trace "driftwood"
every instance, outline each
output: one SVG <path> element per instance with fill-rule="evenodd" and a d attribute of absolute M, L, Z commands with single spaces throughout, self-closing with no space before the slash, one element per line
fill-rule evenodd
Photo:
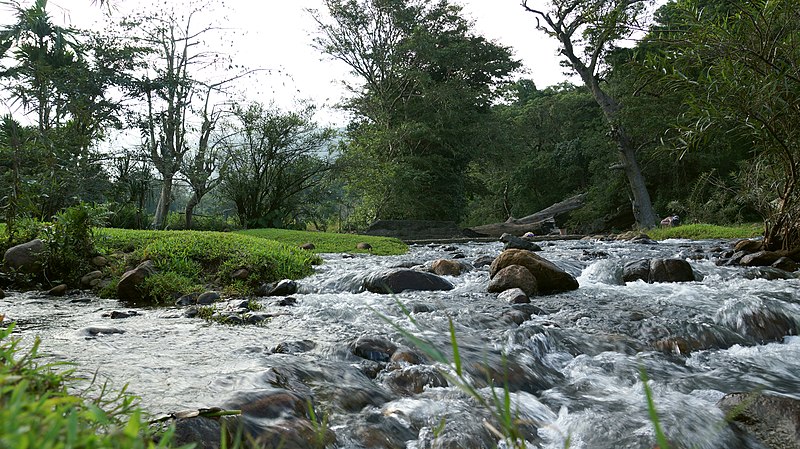
<path fill-rule="evenodd" d="M 529 232 L 540 235 L 550 233 L 557 229 L 559 224 L 567 214 L 583 206 L 586 194 L 579 194 L 533 214 L 517 219 L 511 218 L 505 222 L 482 225 L 471 228 L 471 230 L 477 233 L 492 237 L 500 237 L 503 233 L 507 233 L 519 236 Z"/>

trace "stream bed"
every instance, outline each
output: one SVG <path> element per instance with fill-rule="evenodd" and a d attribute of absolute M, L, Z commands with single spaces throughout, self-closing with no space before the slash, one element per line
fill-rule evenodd
<path fill-rule="evenodd" d="M 73 363 L 79 375 L 101 379 L 140 397 L 143 409 L 154 414 L 231 404 L 249 394 L 282 389 L 313 400 L 317 413 L 326 416 L 335 439 L 330 448 L 489 448 L 498 445 L 492 414 L 452 384 L 453 366 L 436 363 L 413 345 L 405 331 L 426 341 L 445 354 L 452 355 L 450 325 L 454 329 L 465 377 L 480 395 L 490 399 L 505 386 L 529 448 L 581 448 L 653 448 L 656 444 L 640 372 L 646 372 L 663 428 L 674 447 L 709 448 L 763 447 L 756 441 L 729 428 L 717 402 L 729 393 L 750 391 L 800 400 L 800 336 L 774 334 L 782 323 L 795 330 L 800 316 L 800 280 L 797 276 L 715 264 L 715 256 L 732 242 L 670 240 L 652 246 L 625 242 L 559 241 L 545 243 L 540 254 L 577 278 L 581 287 L 576 291 L 532 298 L 532 304 L 511 305 L 486 292 L 489 276 L 488 266 L 447 279 L 455 285 L 454 290 L 383 295 L 364 291 L 362 284 L 367 274 L 381 268 L 418 265 L 456 257 L 467 262 L 501 253 L 503 244 L 413 245 L 406 256 L 326 255 L 314 276 L 300 280 L 295 302 L 256 297 L 269 319 L 258 325 L 225 325 L 185 316 L 186 308 L 132 309 L 119 302 L 83 294 L 54 299 L 39 293 L 8 292 L 0 302 L 0 312 L 28 342 L 38 335 L 48 359 Z M 626 262 L 652 257 L 689 259 L 698 281 L 679 283 L 622 282 L 622 268 Z M 395 344 L 405 356 L 389 362 L 357 343 Z M 136 311 L 126 318 L 113 319 L 111 312 Z"/>

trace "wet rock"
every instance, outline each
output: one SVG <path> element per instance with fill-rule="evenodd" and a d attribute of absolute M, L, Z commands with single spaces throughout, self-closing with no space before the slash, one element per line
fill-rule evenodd
<path fill-rule="evenodd" d="M 399 364 L 414 365 L 423 364 L 425 361 L 425 357 L 418 352 L 412 349 L 408 348 L 398 348 L 392 355 L 390 359 L 391 362 Z"/>
<path fill-rule="evenodd" d="M 513 249 L 517 249 L 531 251 L 542 251 L 541 247 L 535 243 L 507 233 L 503 233 L 499 240 L 504 243 L 504 250 Z"/>
<path fill-rule="evenodd" d="M 648 281 L 652 283 L 661 282 L 690 282 L 695 280 L 695 276 L 690 264 L 686 261 L 681 259 L 651 259 L 650 264 L 650 273 Z"/>
<path fill-rule="evenodd" d="M 246 268 L 239 268 L 231 273 L 231 278 L 237 280 L 245 280 L 250 276 L 250 272 L 251 271 Z"/>
<path fill-rule="evenodd" d="M 193 444 L 196 449 L 218 449 L 221 447 L 222 435 L 222 426 L 219 420 L 198 416 L 178 419 L 174 421 L 175 429 L 171 443 L 177 447 Z M 226 432 L 229 434 L 235 434 L 238 424 L 231 425 L 232 419 L 227 419 Z"/>
<path fill-rule="evenodd" d="M 530 303 L 529 296 L 522 289 L 518 288 L 512 288 L 501 292 L 498 296 L 498 300 L 506 302 L 512 304 L 521 304 Z"/>
<path fill-rule="evenodd" d="M 434 261 L 431 265 L 431 272 L 441 276 L 458 276 L 462 274 L 462 272 L 467 271 L 466 267 L 457 261 L 453 260 L 443 259 L 439 259 Z"/>
<path fill-rule="evenodd" d="M 529 316 L 538 315 L 542 315 L 546 313 L 546 312 L 537 306 L 530 304 L 512 304 L 512 309 L 519 310 L 525 313 Z"/>
<path fill-rule="evenodd" d="M 452 283 L 434 274 L 407 269 L 389 269 L 372 273 L 364 282 L 364 287 L 369 291 L 375 293 L 389 294 L 398 293 L 409 290 L 416 291 L 435 291 L 452 290 L 454 287 Z"/>
<path fill-rule="evenodd" d="M 526 321 L 530 320 L 531 314 L 521 310 L 515 309 L 511 309 L 503 312 L 502 317 L 503 320 L 513 324 L 520 325 Z"/>
<path fill-rule="evenodd" d="M 512 249 L 504 251 L 493 262 L 490 269 L 490 278 L 493 278 L 499 271 L 508 266 L 513 265 L 519 265 L 524 267 L 532 273 L 537 282 L 539 293 L 544 294 L 549 294 L 578 289 L 578 281 L 568 273 L 561 269 L 551 262 L 529 251 Z"/>
<path fill-rule="evenodd" d="M 409 428 L 396 418 L 389 416 L 385 416 L 381 413 L 373 412 L 362 418 L 361 416 L 349 427 L 353 428 L 353 435 L 361 446 L 366 448 L 385 449 L 407 449 L 407 442 L 417 439 L 417 433 Z"/>
<path fill-rule="evenodd" d="M 428 304 L 416 302 L 410 305 L 410 309 L 412 313 L 428 313 L 432 312 L 436 309 L 435 308 Z"/>
<path fill-rule="evenodd" d="M 316 249 L 316 247 L 313 243 L 307 242 L 309 243 L 306 243 L 299 245 L 299 248 L 305 250 L 312 250 Z"/>
<path fill-rule="evenodd" d="M 288 296 L 296 293 L 298 289 L 298 286 L 296 282 L 292 280 L 285 279 L 275 283 L 265 284 L 260 287 L 258 291 L 258 296 Z"/>
<path fill-rule="evenodd" d="M 775 396 L 744 393 L 730 393 L 718 402 L 718 407 L 728 414 L 732 420 L 732 425 L 736 428 L 744 430 L 758 439 L 767 447 L 774 449 L 795 449 L 800 448 L 800 401 L 795 399 Z"/>
<path fill-rule="evenodd" d="M 753 280 L 758 279 L 762 279 L 770 281 L 779 280 L 795 279 L 796 275 L 787 271 L 771 267 L 755 267 L 741 273 L 743 278 Z"/>
<path fill-rule="evenodd" d="M 605 251 L 599 250 L 583 250 L 580 260 L 585 261 L 603 259 L 609 258 L 609 253 Z"/>
<path fill-rule="evenodd" d="M 770 342 L 781 342 L 785 336 L 798 334 L 797 324 L 795 320 L 784 313 L 764 308 L 741 314 L 735 322 L 731 323 L 736 331 L 743 335 L 753 339 L 760 344 L 764 344 Z"/>
<path fill-rule="evenodd" d="M 47 295 L 52 296 L 60 297 L 65 295 L 67 291 L 68 288 L 66 284 L 60 284 L 48 290 Z"/>
<path fill-rule="evenodd" d="M 533 393 L 553 387 L 555 380 L 562 377 L 559 373 L 540 364 L 528 365 L 510 357 L 496 357 L 489 360 L 485 359 L 480 362 L 464 362 L 465 369 L 473 378 L 476 387 L 481 388 L 489 386 L 503 388 L 507 385 L 510 391 L 524 391 Z"/>
<path fill-rule="evenodd" d="M 90 326 L 92 327 L 87 327 L 80 330 L 77 332 L 81 335 L 92 337 L 102 335 L 122 334 L 126 331 L 117 328 L 105 327 L 100 327 Z"/>
<path fill-rule="evenodd" d="M 495 258 L 496 257 L 486 255 L 476 258 L 472 263 L 473 267 L 478 268 L 480 268 L 491 265 Z"/>
<path fill-rule="evenodd" d="M 126 319 L 134 316 L 138 316 L 140 314 L 136 311 L 130 310 L 132 311 L 114 311 L 107 313 L 102 314 L 102 316 L 112 319 Z"/>
<path fill-rule="evenodd" d="M 690 264 L 686 261 L 681 259 L 641 259 L 626 264 L 623 268 L 623 282 L 633 282 L 637 280 L 642 280 L 648 283 L 671 282 L 687 282 L 696 280 Z"/>
<path fill-rule="evenodd" d="M 744 239 L 737 242 L 734 246 L 734 251 L 737 252 L 752 253 L 756 252 L 761 251 L 763 245 L 761 240 Z"/>
<path fill-rule="evenodd" d="M 368 243 L 364 242 L 361 242 L 356 245 L 356 249 L 361 250 L 371 251 L 373 248 L 371 247 L 373 246 Z"/>
<path fill-rule="evenodd" d="M 289 296 L 288 297 L 282 298 L 275 300 L 274 305 L 280 307 L 286 307 L 295 306 L 297 303 L 297 299 L 293 297 Z"/>
<path fill-rule="evenodd" d="M 276 354 L 297 354 L 307 352 L 312 350 L 316 347 L 316 343 L 310 340 L 295 340 L 280 343 L 269 351 Z"/>
<path fill-rule="evenodd" d="M 11 247 L 4 254 L 3 260 L 6 267 L 18 272 L 25 273 L 34 273 L 40 270 L 44 257 L 45 244 L 39 239 L 35 239 L 29 242 Z"/>
<path fill-rule="evenodd" d="M 620 234 L 615 237 L 615 240 L 620 241 L 627 241 L 631 243 L 651 245 L 655 245 L 658 243 L 653 240 L 646 234 L 636 231 L 629 231 L 624 233 Z"/>
<path fill-rule="evenodd" d="M 722 325 L 718 325 L 710 323 L 686 323 L 685 328 L 677 335 L 666 337 L 652 343 L 654 348 L 665 353 L 687 355 L 699 350 L 716 349 L 726 349 L 736 344 L 744 345 L 748 344 L 745 338 L 735 332 L 730 328 Z"/>
<path fill-rule="evenodd" d="M 444 376 L 434 367 L 427 365 L 412 365 L 395 370 L 387 372 L 381 379 L 386 386 L 395 393 L 402 396 L 412 396 L 421 393 L 425 388 L 436 387 L 447 387 L 448 383 Z"/>
<path fill-rule="evenodd" d="M 382 370 L 386 367 L 386 363 L 375 362 L 375 361 L 364 359 L 358 361 L 355 365 L 358 370 L 365 376 L 370 379 L 375 379 Z"/>
<path fill-rule="evenodd" d="M 521 289 L 526 296 L 534 296 L 538 294 L 538 289 L 537 280 L 531 272 L 526 268 L 520 265 L 509 265 L 499 271 L 494 275 L 489 283 L 487 290 L 491 293 L 501 293 L 507 290 L 514 289 Z"/>
<path fill-rule="evenodd" d="M 199 316 L 199 311 L 197 307 L 190 307 L 184 312 L 183 316 L 186 318 L 195 318 Z"/>
<path fill-rule="evenodd" d="M 144 298 L 140 289 L 146 278 L 156 273 L 154 263 L 150 260 L 146 260 L 141 263 L 135 268 L 124 273 L 117 284 L 117 296 L 122 300 L 134 302 L 142 301 Z"/>
<path fill-rule="evenodd" d="M 357 356 L 365 359 L 384 363 L 390 361 L 392 354 L 399 348 L 394 343 L 382 337 L 368 336 L 362 336 L 349 345 L 350 351 Z"/>
<path fill-rule="evenodd" d="M 6 296 L 5 292 L 1 289 L 0 290 L 0 299 L 4 299 Z"/>
<path fill-rule="evenodd" d="M 86 274 L 81 278 L 80 283 L 81 288 L 88 288 L 92 287 L 93 281 L 98 281 L 103 277 L 103 273 L 98 270 Z"/>
<path fill-rule="evenodd" d="M 196 305 L 198 301 L 199 293 L 192 293 L 182 296 L 176 301 L 176 305 L 182 307 L 187 306 Z"/>
<path fill-rule="evenodd" d="M 246 323 L 253 325 L 263 323 L 274 317 L 272 314 L 264 313 L 247 313 L 242 317 Z"/>
<path fill-rule="evenodd" d="M 235 398 L 227 403 L 225 408 L 242 410 L 241 421 L 247 437 L 255 442 L 258 447 L 280 447 L 286 449 L 306 449 L 321 441 L 320 446 L 327 446 L 335 443 L 336 439 L 335 434 L 328 429 L 322 435 L 318 435 L 317 430 L 309 418 L 309 409 L 312 405 L 310 398 L 303 397 L 291 391 L 275 388 L 249 392 L 238 392 Z"/>
<path fill-rule="evenodd" d="M 753 267 L 754 266 L 770 266 L 786 255 L 782 253 L 769 251 L 758 251 L 758 252 L 747 255 L 741 258 L 739 264 L 745 266 Z"/>
<path fill-rule="evenodd" d="M 210 305 L 215 303 L 219 301 L 221 297 L 217 292 L 210 291 L 200 294 L 197 298 L 197 305 Z"/>
<path fill-rule="evenodd" d="M 795 272 L 800 268 L 800 264 L 791 259 L 787 257 L 781 257 L 773 263 L 772 262 L 771 267 L 775 268 L 789 272 Z"/>

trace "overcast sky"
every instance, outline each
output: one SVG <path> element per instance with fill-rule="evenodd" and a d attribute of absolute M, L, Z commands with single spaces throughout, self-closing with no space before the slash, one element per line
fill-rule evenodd
<path fill-rule="evenodd" d="M 214 4 L 226 6 L 208 8 L 207 20 L 217 20 L 230 29 L 223 40 L 232 40 L 235 59 L 249 66 L 274 70 L 271 75 L 264 73 L 246 87 L 248 97 L 262 101 L 273 99 L 282 107 L 290 107 L 294 98 L 308 98 L 323 108 L 331 108 L 346 93 L 339 82 L 347 76 L 348 68 L 343 64 L 326 58 L 311 46 L 316 26 L 306 9 L 323 9 L 322 0 L 220 0 Z M 522 10 L 519 0 L 453 0 L 464 6 L 465 15 L 473 20 L 478 33 L 503 45 L 512 47 L 517 58 L 522 60 L 529 72 L 524 75 L 533 79 L 539 88 L 555 84 L 564 80 L 563 68 L 559 67 L 556 43 L 534 29 L 535 20 L 532 15 Z M 48 8 L 55 20 L 71 23 L 78 28 L 101 28 L 107 20 L 97 5 L 93 6 L 91 0 L 49 0 Z M 131 10 L 142 9 L 153 5 L 152 0 L 111 0 L 116 9 L 112 14 L 120 16 Z M 330 109 L 319 114 L 319 119 L 337 125 L 344 124 L 344 117 Z M 6 10 L 0 14 L 3 24 L 12 20 Z M 173 4 L 173 0 L 161 0 L 161 4 Z M 31 2 L 23 0 L 23 5 Z"/>

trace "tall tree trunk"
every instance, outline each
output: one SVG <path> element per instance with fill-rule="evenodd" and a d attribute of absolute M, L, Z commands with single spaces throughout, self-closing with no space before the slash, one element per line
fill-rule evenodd
<path fill-rule="evenodd" d="M 189 230 L 192 228 L 193 212 L 194 208 L 199 204 L 200 199 L 196 191 L 191 197 L 187 203 L 185 210 L 185 229 Z"/>
<path fill-rule="evenodd" d="M 156 208 L 152 226 L 155 229 L 164 229 L 166 219 L 171 203 L 171 198 L 174 174 L 164 175 L 163 185 L 162 186 L 158 204 Z"/>
<path fill-rule="evenodd" d="M 623 165 L 633 198 L 632 206 L 635 219 L 638 226 L 645 229 L 653 228 L 658 224 L 659 220 L 653 208 L 646 184 L 636 157 L 635 150 L 628 134 L 624 127 L 620 122 L 619 117 L 620 106 L 613 97 L 609 96 L 599 85 L 599 81 L 591 73 L 578 70 L 579 73 L 603 112 L 606 121 L 610 127 L 612 139 L 616 142 L 620 161 Z"/>

